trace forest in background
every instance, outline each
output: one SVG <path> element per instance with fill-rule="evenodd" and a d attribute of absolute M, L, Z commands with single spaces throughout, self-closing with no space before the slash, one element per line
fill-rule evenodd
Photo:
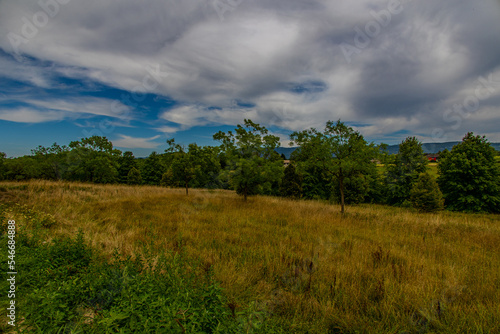
<path fill-rule="evenodd" d="M 169 148 L 162 153 L 153 152 L 146 158 L 136 158 L 131 151 L 123 152 L 113 147 L 113 143 L 105 137 L 95 136 L 71 142 L 68 146 L 55 144 L 49 147 L 40 146 L 32 150 L 32 154 L 16 158 L 6 158 L 5 154 L 0 152 L 0 180 L 28 180 L 33 179 L 60 180 L 106 184 L 152 185 L 185 188 L 187 195 L 190 188 L 223 189 L 232 189 L 246 198 L 256 194 L 307 199 L 318 199 L 342 204 L 342 212 L 345 204 L 374 203 L 408 207 L 412 206 L 425 211 L 435 211 L 445 207 L 453 210 L 475 212 L 498 212 L 500 205 L 500 174 L 498 154 L 486 138 L 469 133 L 449 151 L 445 149 L 440 155 L 436 180 L 424 155 L 423 144 L 414 137 L 407 137 L 399 146 L 397 154 L 390 154 L 386 144 L 375 145 L 366 141 L 361 134 L 340 121 L 327 123 L 323 131 L 312 129 L 294 132 L 290 137 L 291 143 L 299 147 L 290 154 L 291 163 L 285 168 L 284 163 L 285 155 L 277 153 L 279 138 L 268 133 L 266 128 L 246 119 L 244 125 L 238 125 L 234 131 L 216 133 L 213 137 L 219 142 L 220 146 L 199 146 L 195 143 L 184 146 L 177 144 L 174 139 L 168 140 Z"/>

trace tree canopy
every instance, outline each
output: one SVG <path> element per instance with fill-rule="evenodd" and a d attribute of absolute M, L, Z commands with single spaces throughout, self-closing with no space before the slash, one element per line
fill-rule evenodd
<path fill-rule="evenodd" d="M 237 125 L 235 132 L 229 131 L 226 133 L 220 131 L 212 137 L 221 143 L 221 149 L 226 157 L 227 166 L 223 177 L 226 177 L 233 188 L 239 194 L 243 195 L 246 201 L 249 195 L 270 192 L 272 183 L 277 183 L 281 180 L 283 173 L 283 162 L 280 156 L 275 150 L 279 144 L 279 137 L 268 134 L 268 130 L 264 127 L 249 120 L 245 119 L 243 125 Z"/>
<path fill-rule="evenodd" d="M 368 144 L 360 133 L 339 120 L 336 123 L 332 121 L 328 121 L 322 133 L 313 128 L 299 132 L 295 132 L 290 135 L 292 143 L 301 147 L 294 152 L 293 158 L 299 162 L 303 169 L 313 168 L 326 174 L 333 181 L 337 182 L 340 195 L 341 212 L 345 213 L 345 199 L 346 183 L 352 179 L 359 179 L 375 164 L 371 161 L 375 157 L 375 152 L 373 144 Z"/>
<path fill-rule="evenodd" d="M 500 171 L 498 165 L 495 160 L 495 150 L 484 136 L 474 135 L 471 131 L 463 138 L 462 142 L 453 147 L 451 151 L 445 151 L 441 154 L 438 169 L 439 174 L 438 183 L 443 193 L 447 208 L 455 211 L 478 212 L 500 212 Z"/>

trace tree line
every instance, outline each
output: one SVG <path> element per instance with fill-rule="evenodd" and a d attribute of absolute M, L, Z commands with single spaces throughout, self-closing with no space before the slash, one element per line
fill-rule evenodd
<path fill-rule="evenodd" d="M 500 169 L 495 157 L 497 153 L 484 136 L 479 136 L 469 133 L 450 151 L 441 152 L 437 180 L 428 173 L 429 167 L 423 151 L 422 143 L 413 136 L 401 141 L 398 154 L 390 155 L 386 152 L 387 145 L 368 143 L 360 133 L 339 120 L 327 122 L 322 132 L 314 128 L 293 132 L 290 136 L 290 144 L 298 147 L 290 157 L 291 163 L 284 169 L 283 158 L 275 151 L 279 146 L 279 137 L 270 134 L 266 128 L 249 120 L 245 120 L 243 125 L 237 125 L 234 131 L 218 132 L 212 136 L 220 146 L 199 146 L 194 143 L 186 147 L 178 144 L 172 139 L 167 140 L 168 148 L 162 153 L 153 152 L 145 159 L 136 158 L 131 151 L 121 152 L 105 137 L 95 136 L 71 142 L 68 146 L 60 146 L 55 143 L 49 147 L 39 146 L 28 155 L 8 159 L 5 154 L 0 152 L 0 180 L 25 180 L 34 179 L 65 180 L 106 184 L 119 183 L 134 185 L 154 185 L 184 188 L 188 195 L 190 188 L 233 189 L 246 200 L 249 196 L 258 194 L 306 199 L 325 200 L 340 204 L 343 213 L 347 204 L 374 203 L 398 206 L 412 206 L 422 211 L 436 211 L 445 208 L 456 211 L 477 212 L 500 212 Z"/>

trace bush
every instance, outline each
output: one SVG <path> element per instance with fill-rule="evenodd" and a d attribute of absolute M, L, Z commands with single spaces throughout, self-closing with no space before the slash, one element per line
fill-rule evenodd
<path fill-rule="evenodd" d="M 444 201 L 443 196 L 440 190 L 436 181 L 432 176 L 427 173 L 422 173 L 419 177 L 417 181 L 414 185 L 411 191 L 410 201 L 413 207 L 417 209 L 422 212 L 435 212 L 444 209 Z"/>

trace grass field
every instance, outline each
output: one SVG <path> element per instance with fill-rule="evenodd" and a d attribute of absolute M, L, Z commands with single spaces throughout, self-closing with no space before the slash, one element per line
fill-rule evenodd
<path fill-rule="evenodd" d="M 114 251 L 134 257 L 144 251 L 144 244 L 150 244 L 153 253 L 163 250 L 183 251 L 188 258 L 199 260 L 203 268 L 212 272 L 214 278 L 222 287 L 230 308 L 237 311 L 251 306 L 260 314 L 285 332 L 304 333 L 500 333 L 500 216 L 443 212 L 436 214 L 420 214 L 408 209 L 371 205 L 350 206 L 343 217 L 338 206 L 315 201 L 302 201 L 256 196 L 245 202 L 232 191 L 192 190 L 187 197 L 182 189 L 168 189 L 159 187 L 110 185 L 103 186 L 61 182 L 33 181 L 24 183 L 0 182 L 0 199 L 8 205 L 6 218 L 16 220 L 19 228 L 29 231 L 36 228 L 31 217 L 36 216 L 47 240 L 66 235 L 75 236 L 80 228 L 95 251 L 110 257 Z"/>

